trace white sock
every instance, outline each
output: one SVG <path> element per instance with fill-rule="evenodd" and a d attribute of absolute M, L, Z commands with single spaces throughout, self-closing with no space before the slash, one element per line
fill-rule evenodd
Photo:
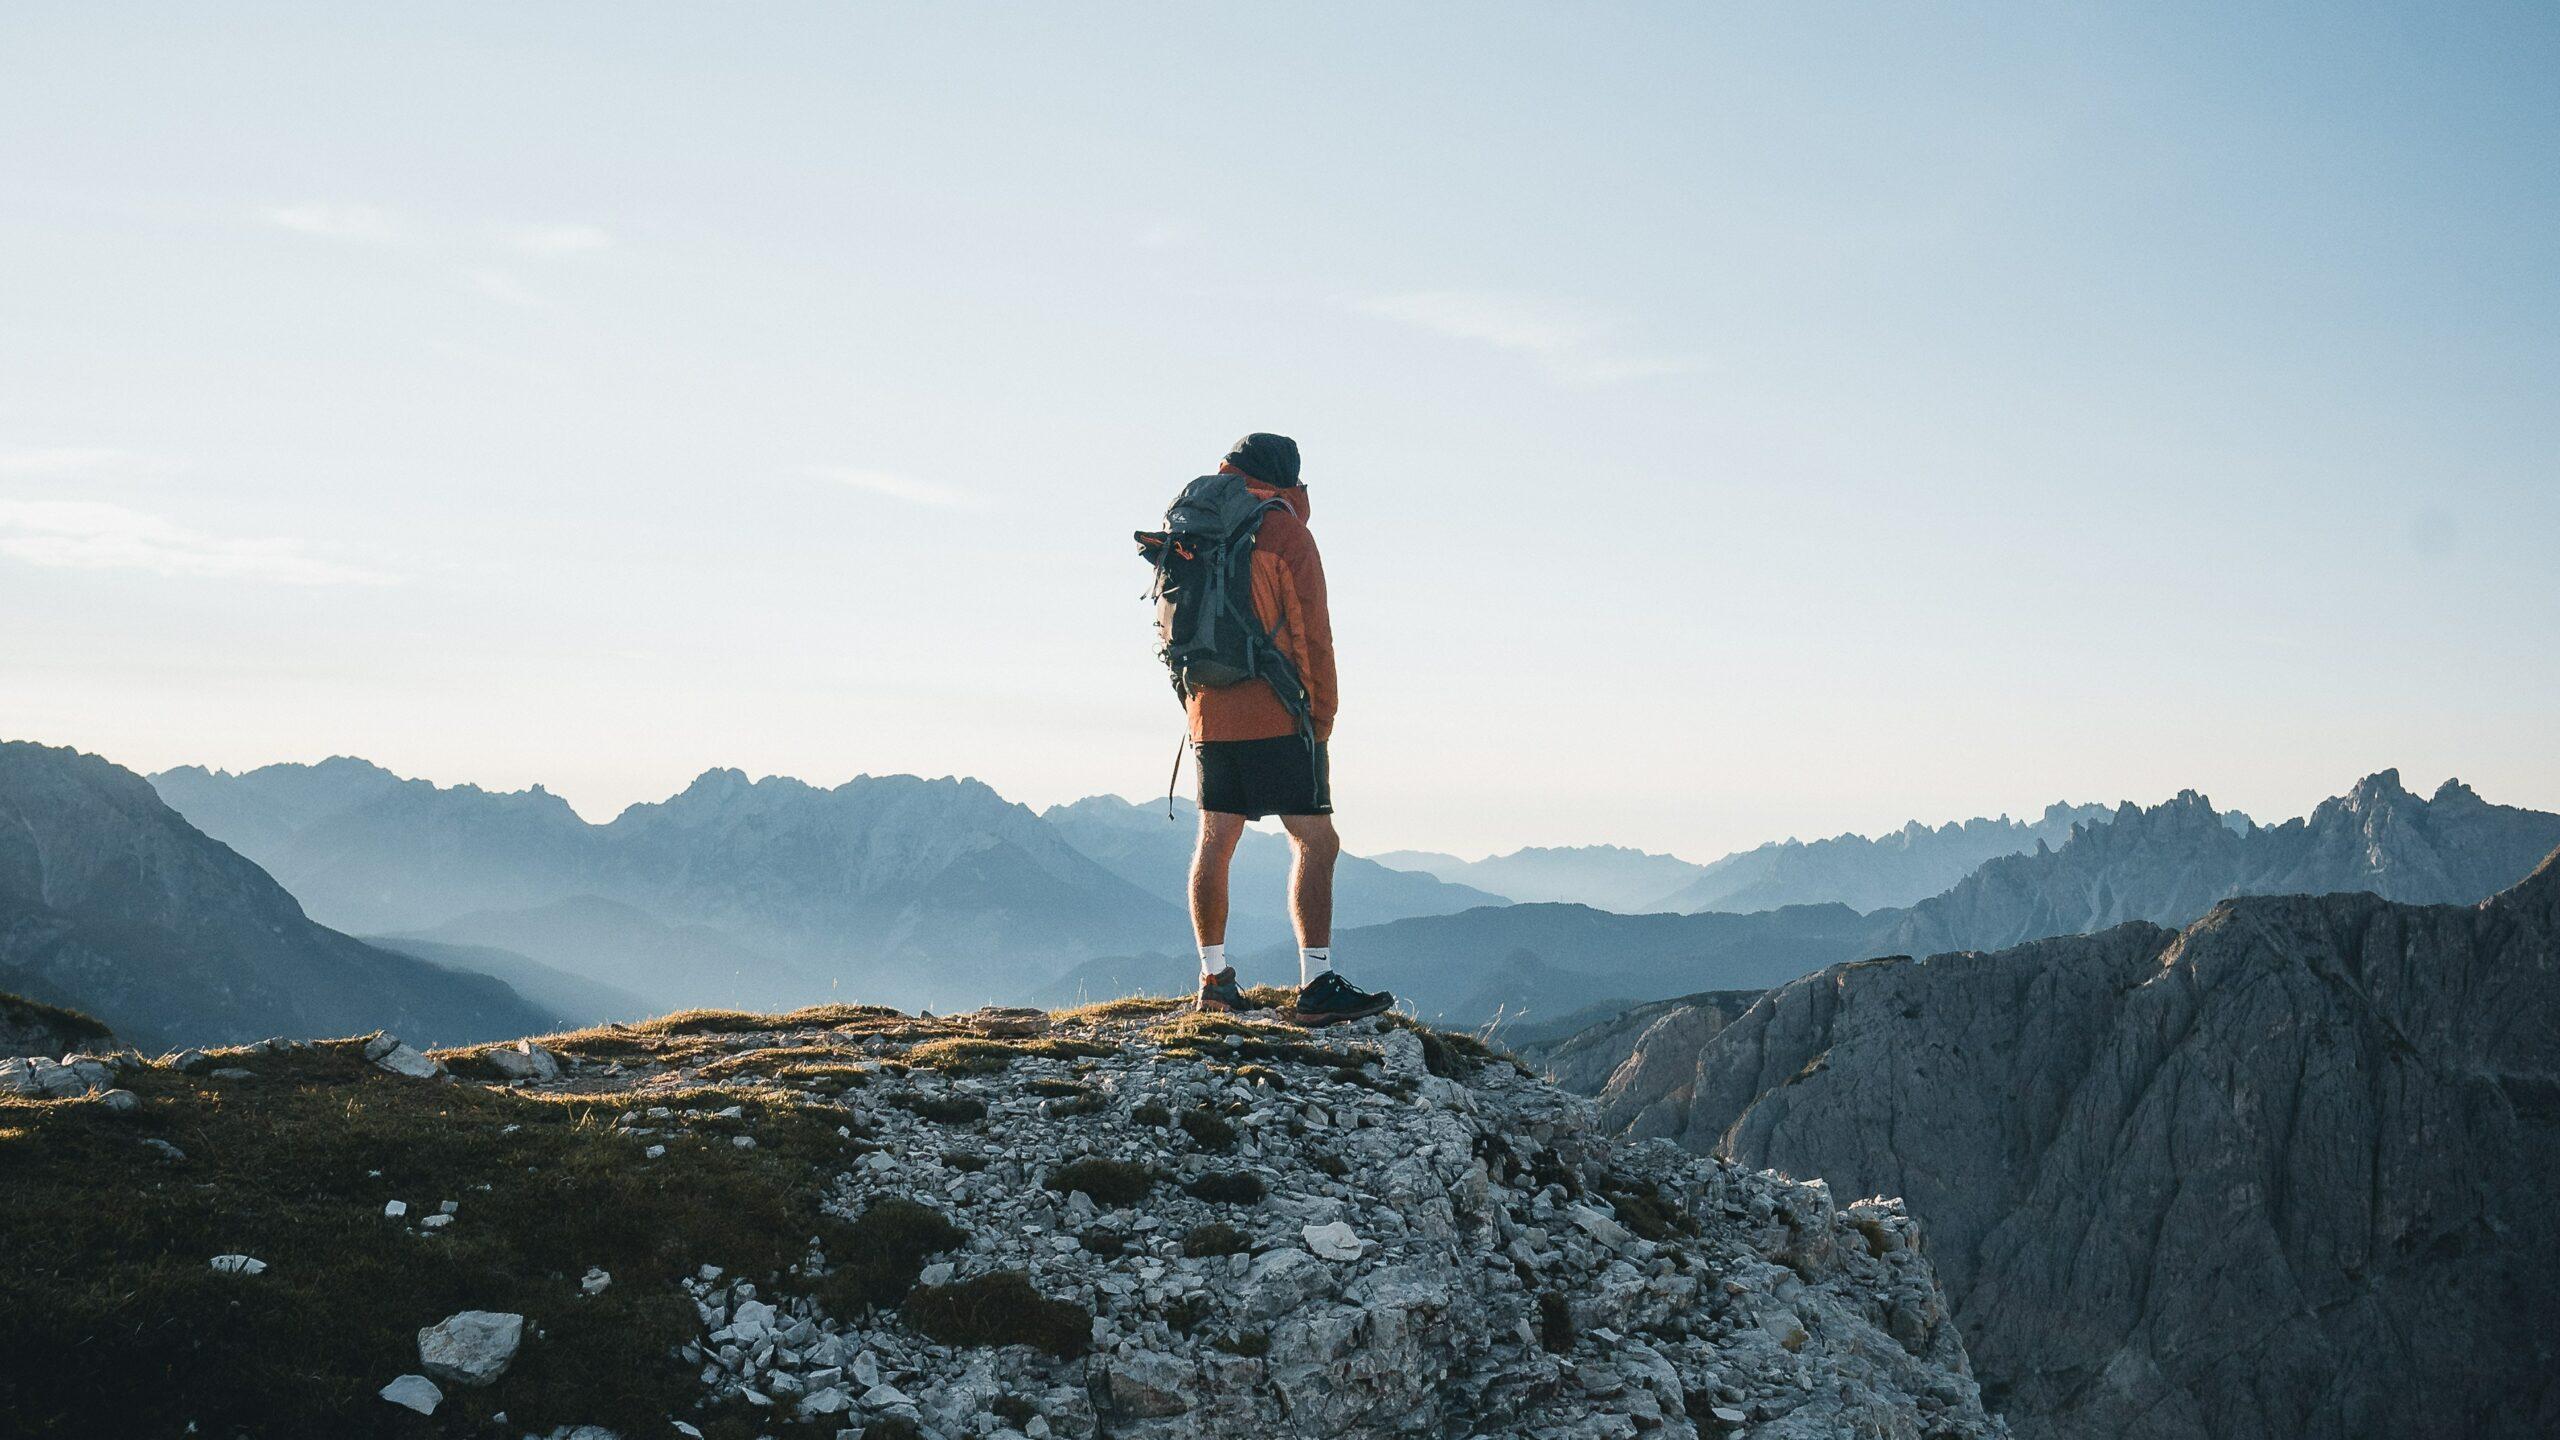
<path fill-rule="evenodd" d="M 1198 946 L 1202 978 L 1213 977 L 1226 968 L 1225 943 L 1203 944 Z"/>
<path fill-rule="evenodd" d="M 1299 951 L 1302 987 L 1312 982 L 1317 974 L 1331 972 L 1330 946 L 1319 947 L 1302 947 Z"/>

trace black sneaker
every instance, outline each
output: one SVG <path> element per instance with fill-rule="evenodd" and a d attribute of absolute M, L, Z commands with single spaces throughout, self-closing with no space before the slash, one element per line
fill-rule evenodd
<path fill-rule="evenodd" d="M 1254 1007 L 1241 991 L 1234 968 L 1228 965 L 1215 975 L 1202 977 L 1199 992 L 1195 1002 L 1195 1009 L 1202 1012 L 1245 1012 Z"/>
<path fill-rule="evenodd" d="M 1357 988 L 1328 969 L 1298 991 L 1291 1018 L 1301 1025 L 1319 1027 L 1377 1015 L 1391 1008 L 1395 1000 L 1390 992 L 1372 992 Z"/>

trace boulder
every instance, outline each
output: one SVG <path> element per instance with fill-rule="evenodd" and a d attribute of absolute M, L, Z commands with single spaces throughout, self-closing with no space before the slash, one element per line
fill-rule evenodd
<path fill-rule="evenodd" d="M 418 1347 L 422 1368 L 431 1376 L 466 1385 L 481 1386 L 496 1382 L 512 1362 L 523 1339 L 524 1316 L 481 1311 L 463 1311 L 418 1332 Z"/>

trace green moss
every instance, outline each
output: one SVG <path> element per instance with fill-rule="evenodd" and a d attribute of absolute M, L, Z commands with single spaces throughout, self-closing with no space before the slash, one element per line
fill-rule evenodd
<path fill-rule="evenodd" d="M 931 1122 L 948 1125 L 970 1123 L 985 1119 L 988 1112 L 986 1104 L 977 1098 L 957 1095 L 928 1097 L 915 1092 L 903 1092 L 889 1097 L 891 1102 Z"/>
<path fill-rule="evenodd" d="M 83 1012 L 38 1001 L 14 994 L 0 994 L 0 1021 L 19 1027 L 44 1026 L 73 1045 L 111 1040 L 112 1035 L 108 1026 Z"/>
<path fill-rule="evenodd" d="M 1603 1176 L 1595 1184 L 1596 1193 L 1609 1202 L 1620 1220 L 1638 1237 L 1657 1242 L 1667 1241 L 1678 1235 L 1694 1233 L 1698 1227 L 1694 1218 L 1661 1198 L 1658 1187 L 1652 1182 Z"/>
<path fill-rule="evenodd" d="M 1115 1258 L 1128 1252 L 1129 1246 L 1127 1238 L 1114 1232 L 1099 1230 L 1082 1232 L 1078 1237 L 1079 1242 L 1086 1251 L 1108 1258 Z"/>
<path fill-rule="evenodd" d="M 1155 1172 L 1147 1166 L 1095 1157 L 1087 1157 L 1063 1165 L 1052 1171 L 1045 1182 L 1046 1188 L 1059 1193 L 1082 1191 L 1098 1203 L 1116 1208 L 1131 1205 L 1143 1199 L 1155 1181 Z"/>
<path fill-rule="evenodd" d="M 1349 1173 L 1349 1165 L 1333 1153 L 1319 1153 L 1312 1157 L 1312 1163 L 1316 1169 L 1332 1178 L 1339 1179 L 1346 1178 Z"/>
<path fill-rule="evenodd" d="M 908 1064 L 916 1068 L 959 1074 L 984 1074 L 1004 1069 L 1021 1056 L 1021 1050 L 1009 1043 L 979 1039 L 952 1038 L 932 1041 L 912 1047 L 907 1053 Z"/>
<path fill-rule="evenodd" d="M 847 1316 L 869 1307 L 895 1305 L 909 1292 L 929 1257 L 965 1244 L 969 1234 L 929 1207 L 903 1199 L 889 1198 L 874 1202 L 829 1251 L 833 1266 L 813 1287 L 818 1298 L 832 1314 Z"/>
<path fill-rule="evenodd" d="M 1551 1353 L 1568 1353 L 1575 1343 L 1576 1333 L 1570 1306 L 1563 1295 L 1555 1291 L 1539 1292 L 1537 1299 L 1539 1339 L 1542 1347 Z"/>
<path fill-rule="evenodd" d="M 385 1424 L 380 1384 L 416 1367 L 416 1330 L 464 1308 L 522 1313 L 542 1331 L 495 1386 L 450 1391 L 435 1426 L 481 1434 L 503 1408 L 515 1433 L 586 1423 L 646 1434 L 694 1405 L 700 1384 L 669 1352 L 701 1329 L 677 1282 L 705 1261 L 778 1290 L 814 1235 L 834 1254 L 846 1246 L 844 1227 L 817 1207 L 843 1149 L 832 1115 L 765 1091 L 696 1092 L 757 1111 L 755 1151 L 682 1133 L 660 1136 L 673 1153 L 654 1162 L 587 1099 L 405 1081 L 367 1064 L 352 1043 L 260 1057 L 256 1085 L 216 1086 L 156 1068 L 125 1076 L 151 1125 L 189 1158 L 138 1169 L 132 1124 L 80 1104 L 0 1102 L 0 1295 L 0 1409 L 13 1433 L 113 1435 L 376 1434 Z M 406 1199 L 415 1215 L 450 1197 L 462 1203 L 452 1227 L 430 1234 L 382 1214 L 385 1200 Z M 206 1258 L 236 1251 L 269 1262 L 260 1276 L 215 1275 Z M 604 1295 L 581 1297 L 576 1278 L 595 1265 L 616 1277 Z"/>
<path fill-rule="evenodd" d="M 1205 1108 L 1196 1108 L 1184 1113 L 1180 1119 L 1181 1127 L 1198 1147 L 1206 1151 L 1223 1152 L 1234 1148 L 1237 1138 L 1235 1129 L 1223 1119 Z"/>
<path fill-rule="evenodd" d="M 1267 1188 L 1259 1176 L 1247 1171 L 1225 1173 L 1213 1172 L 1204 1174 L 1186 1183 L 1183 1188 L 1195 1198 L 1212 1203 L 1247 1205 L 1258 1204 L 1264 1197 Z"/>
<path fill-rule="evenodd" d="M 1040 1294 L 1022 1271 L 1000 1271 L 945 1286 L 918 1287 L 909 1294 L 901 1310 L 906 1322 L 937 1343 L 955 1346 L 994 1346 L 1023 1343 L 1063 1359 L 1081 1355 L 1090 1347 L 1092 1314 L 1082 1306 Z"/>
<path fill-rule="evenodd" d="M 1243 1230 L 1220 1221 L 1191 1228 L 1181 1239 L 1182 1253 L 1190 1259 L 1246 1253 L 1251 1249 L 1251 1239 Z"/>

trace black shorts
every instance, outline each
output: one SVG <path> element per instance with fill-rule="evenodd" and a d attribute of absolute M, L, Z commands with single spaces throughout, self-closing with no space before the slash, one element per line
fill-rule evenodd
<path fill-rule="evenodd" d="M 1331 814 L 1326 742 L 1309 743 L 1298 736 L 1267 739 L 1194 742 L 1199 780 L 1198 802 L 1201 810 L 1258 819 L 1272 815 Z"/>

